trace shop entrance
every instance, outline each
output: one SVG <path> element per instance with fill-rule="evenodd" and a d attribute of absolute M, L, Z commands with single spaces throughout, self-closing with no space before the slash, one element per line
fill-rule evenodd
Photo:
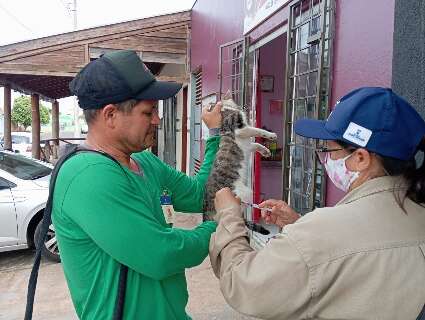
<path fill-rule="evenodd" d="M 271 152 L 271 156 L 266 158 L 257 153 L 254 157 L 254 176 L 253 178 L 254 202 L 259 203 L 264 200 L 269 199 L 281 199 L 283 194 L 282 185 L 282 158 L 284 147 L 283 133 L 284 127 L 283 115 L 284 111 L 286 65 L 286 44 L 287 34 L 283 33 L 260 47 L 253 52 L 256 69 L 255 94 L 255 100 L 253 119 L 256 127 L 277 133 L 277 141 L 270 141 L 259 138 L 258 142 L 264 144 Z M 254 209 L 253 218 L 258 221 L 260 217 L 260 212 Z"/>

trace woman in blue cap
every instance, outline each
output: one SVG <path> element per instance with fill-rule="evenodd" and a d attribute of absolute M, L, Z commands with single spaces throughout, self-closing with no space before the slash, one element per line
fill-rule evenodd
<path fill-rule="evenodd" d="M 316 151 L 332 182 L 340 189 L 349 193 L 334 207 L 319 208 L 301 217 L 282 201 L 266 200 L 262 207 L 272 207 L 272 214 L 265 219 L 282 227 L 282 232 L 259 251 L 252 250 L 249 245 L 239 202 L 229 189 L 222 189 L 217 194 L 215 203 L 219 225 L 210 242 L 210 256 L 215 274 L 219 277 L 222 291 L 229 304 L 241 313 L 267 319 L 416 319 L 425 303 L 425 163 L 417 166 L 415 157 L 420 150 L 424 150 L 425 122 L 410 104 L 387 88 L 361 88 L 349 93 L 340 100 L 326 121 L 303 119 L 295 123 L 295 132 L 301 136 L 323 140 L 324 147 Z"/>

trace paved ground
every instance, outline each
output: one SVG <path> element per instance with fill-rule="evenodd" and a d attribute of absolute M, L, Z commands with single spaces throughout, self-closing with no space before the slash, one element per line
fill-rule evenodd
<path fill-rule="evenodd" d="M 241 315 L 231 309 L 224 300 L 220 292 L 218 282 L 213 274 L 208 257 L 201 265 L 187 271 L 187 277 L 190 297 L 187 310 L 194 320 L 243 320 L 252 319 Z M 0 320 L 22 320 L 24 314 L 27 284 L 33 257 L 33 251 L 28 250 L 0 253 Z M 61 264 L 57 264 L 43 261 L 40 271 L 33 320 L 76 320 L 76 318 L 65 281 Z M 178 226 L 190 229 L 200 221 L 197 216 L 182 215 L 179 219 Z"/>

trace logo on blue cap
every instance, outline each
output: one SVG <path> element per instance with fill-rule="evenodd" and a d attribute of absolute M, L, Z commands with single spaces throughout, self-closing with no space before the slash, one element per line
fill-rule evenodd
<path fill-rule="evenodd" d="M 353 122 L 350 122 L 350 123 L 343 135 L 343 138 L 360 146 L 365 147 L 369 141 L 371 136 L 372 136 L 372 131 Z"/>

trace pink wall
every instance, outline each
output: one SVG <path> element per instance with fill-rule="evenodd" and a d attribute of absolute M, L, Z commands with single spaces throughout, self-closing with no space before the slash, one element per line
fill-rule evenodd
<path fill-rule="evenodd" d="M 219 82 L 217 76 L 219 72 L 219 46 L 223 44 L 243 37 L 244 4 L 245 0 L 198 0 L 195 4 L 192 10 L 191 54 L 191 70 L 193 71 L 202 66 L 203 87 L 202 90 L 202 97 L 219 91 Z"/>
<path fill-rule="evenodd" d="M 260 75 L 274 75 L 274 89 L 272 93 L 265 92 L 261 92 L 261 104 L 262 108 L 261 117 L 261 124 L 276 133 L 278 137 L 278 146 L 283 147 L 283 112 L 270 114 L 269 109 L 269 104 L 271 99 L 275 99 L 284 100 L 284 85 L 286 57 L 286 33 L 277 38 L 260 48 L 259 67 L 259 71 Z M 282 194 L 282 179 L 280 179 L 282 172 L 282 167 L 272 167 L 262 166 L 261 171 L 261 193 L 264 193 L 266 199 L 273 198 L 280 199 Z"/>
<path fill-rule="evenodd" d="M 336 34 L 333 67 L 332 94 L 331 105 L 333 106 L 339 98 L 351 90 L 363 86 L 391 86 L 392 76 L 393 39 L 394 25 L 395 0 L 337 0 L 336 25 Z M 344 195 L 329 182 L 327 190 L 327 205 L 332 206 Z"/>

